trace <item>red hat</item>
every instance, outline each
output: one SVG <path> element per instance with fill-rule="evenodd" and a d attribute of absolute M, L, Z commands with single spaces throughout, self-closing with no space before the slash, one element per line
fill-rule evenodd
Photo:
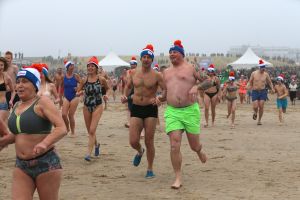
<path fill-rule="evenodd" d="M 207 69 L 209 72 L 214 72 L 215 70 L 213 63 L 212 65 L 211 63 Z"/>
<path fill-rule="evenodd" d="M 159 71 L 159 66 L 160 65 L 156 64 L 155 65 L 153 68 L 154 70 Z"/>
<path fill-rule="evenodd" d="M 131 60 L 130 61 L 130 65 L 137 65 L 137 61 L 135 56 L 132 56 Z"/>
<path fill-rule="evenodd" d="M 229 74 L 229 80 L 231 81 L 235 80 L 235 75 L 234 71 L 230 71 Z"/>
<path fill-rule="evenodd" d="M 145 55 L 149 55 L 152 59 L 153 61 L 154 57 L 154 49 L 152 44 L 148 44 L 142 51 L 140 55 L 140 57 L 143 57 Z"/>
<path fill-rule="evenodd" d="M 68 70 L 69 65 L 70 66 L 75 64 L 71 61 L 68 61 L 66 58 L 64 61 L 64 65 Z"/>
<path fill-rule="evenodd" d="M 99 62 L 96 56 L 94 56 L 90 58 L 87 64 L 87 65 L 91 64 L 95 64 L 94 65 L 98 67 L 96 68 L 99 68 L 99 64 L 98 66 Z"/>
<path fill-rule="evenodd" d="M 266 65 L 262 59 L 259 60 L 259 65 L 257 65 L 261 68 L 265 68 L 266 66 Z"/>

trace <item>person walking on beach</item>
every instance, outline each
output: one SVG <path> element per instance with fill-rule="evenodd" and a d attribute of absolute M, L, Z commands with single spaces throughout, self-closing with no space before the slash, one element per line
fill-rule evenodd
<path fill-rule="evenodd" d="M 212 82 L 213 86 L 204 91 L 204 95 L 205 115 L 205 123 L 204 127 L 208 127 L 209 111 L 210 106 L 211 108 L 212 122 L 212 126 L 214 126 L 216 115 L 216 105 L 220 102 L 221 98 L 220 80 L 219 79 L 216 75 L 215 70 L 215 68 L 213 64 L 211 64 L 207 69 L 207 76 L 208 74 L 207 80 Z"/>
<path fill-rule="evenodd" d="M 235 81 L 235 75 L 233 71 L 232 70 L 229 74 L 229 76 L 228 81 L 226 85 L 223 89 L 223 94 L 225 97 L 227 101 L 227 105 L 228 111 L 227 118 L 229 118 L 231 114 L 231 129 L 232 128 L 236 127 L 235 126 L 234 122 L 235 120 L 236 100 L 237 98 L 237 84 L 233 81 Z"/>
<path fill-rule="evenodd" d="M 59 189 L 62 177 L 62 167 L 60 163 L 60 159 L 55 150 L 55 144 L 66 135 L 66 128 L 62 118 L 54 104 L 49 98 L 44 96 L 38 97 L 37 93 L 40 87 L 40 74 L 36 69 L 30 68 L 19 70 L 17 77 L 16 89 L 21 101 L 16 103 L 8 120 L 8 126 L 11 133 L 7 134 L 0 138 L 0 149 L 10 144 L 15 143 L 16 157 L 16 163 L 13 171 L 12 190 L 12 199 L 33 199 L 34 192 L 37 190 L 40 199 L 47 200 L 58 200 Z"/>
<path fill-rule="evenodd" d="M 105 88 L 108 92 L 108 85 L 106 79 L 98 73 L 99 68 L 98 61 L 97 57 L 91 57 L 87 64 L 87 77 L 83 78 L 77 90 L 76 96 L 80 96 L 83 92 L 84 96 L 84 103 L 83 112 L 86 128 L 88 132 L 89 139 L 88 144 L 88 148 L 87 153 L 84 159 L 87 161 L 91 161 L 91 154 L 95 145 L 95 150 L 94 155 L 99 157 L 100 153 L 100 143 L 98 143 L 96 136 L 96 131 L 98 124 L 103 112 L 103 99 L 108 99 L 108 97 L 102 93 L 102 88 Z"/>
<path fill-rule="evenodd" d="M 122 96 L 121 100 L 124 104 L 128 101 L 128 97 L 133 86 L 134 92 L 131 98 L 132 98 L 133 102 L 131 110 L 131 114 L 129 132 L 129 138 L 130 144 L 137 152 L 134 158 L 133 163 L 134 166 L 138 166 L 140 163 L 145 150 L 140 143 L 140 139 L 141 131 L 145 128 L 145 141 L 148 164 L 147 170 L 145 178 L 151 178 L 155 177 L 153 170 L 153 163 L 155 155 L 154 137 L 158 114 L 157 102 L 156 94 L 158 87 L 165 88 L 163 81 L 162 75 L 151 68 L 152 63 L 154 58 L 154 51 L 152 45 L 147 45 L 142 51 L 140 55 L 142 67 L 138 68 L 132 70 L 127 80 L 127 83 L 125 89 L 125 95 Z"/>
<path fill-rule="evenodd" d="M 198 156 L 202 163 L 206 162 L 207 158 L 205 154 L 202 150 L 202 146 L 199 141 L 200 125 L 200 110 L 197 101 L 197 97 L 198 93 L 196 84 L 200 77 L 199 73 L 196 72 L 195 68 L 184 60 L 185 55 L 183 46 L 180 40 L 176 40 L 169 51 L 169 55 L 172 65 L 163 72 L 164 81 L 166 85 L 167 97 L 166 95 L 167 105 L 164 116 L 166 124 L 165 128 L 170 140 L 170 146 L 171 148 L 170 153 L 172 165 L 175 173 L 175 180 L 171 187 L 174 189 L 179 189 L 182 185 L 181 169 L 182 157 L 180 149 L 183 133 L 185 130 L 190 147 Z M 165 97 L 164 95 L 158 100 L 163 101 Z"/>
<path fill-rule="evenodd" d="M 61 110 L 63 103 L 64 87 L 63 82 L 64 84 L 64 75 L 61 67 L 58 67 L 54 76 L 54 82 L 56 89 L 57 92 L 59 97 L 59 107 Z"/>
<path fill-rule="evenodd" d="M 16 77 L 19 70 L 17 66 L 12 63 L 13 59 L 13 53 L 9 51 L 8 50 L 5 54 L 5 58 L 8 64 L 8 67 L 6 71 L 7 75 L 9 76 L 11 80 L 13 85 L 13 89 L 12 91 L 11 88 L 7 86 L 6 99 L 8 105 L 10 110 L 11 107 L 9 103 L 12 95 L 13 95 L 13 91 L 14 89 L 15 90 L 16 81 Z M 17 94 L 15 94 L 13 101 L 13 106 L 18 100 L 19 102 L 19 98 Z"/>
<path fill-rule="evenodd" d="M 247 91 L 246 87 L 247 85 L 247 81 L 244 76 L 245 75 L 241 75 L 237 85 L 239 86 L 239 90 L 238 91 L 240 99 L 240 103 L 243 104 L 246 99 L 246 95 Z"/>
<path fill-rule="evenodd" d="M 271 88 L 272 92 L 274 92 L 274 88 L 271 80 L 269 74 L 265 71 L 266 65 L 263 61 L 264 60 L 259 60 L 259 66 L 258 64 L 259 69 L 256 69 L 258 70 L 252 72 L 249 81 L 250 82 L 249 86 L 252 91 L 252 95 L 253 111 L 254 111 L 253 116 L 253 120 L 257 120 L 257 113 L 259 114 L 258 116 L 258 120 L 257 125 L 262 125 L 261 120 L 263 115 L 264 109 L 264 104 L 267 99 L 267 87 L 266 89 L 267 83 Z"/>
<path fill-rule="evenodd" d="M 3 120 L 4 123 L 7 123 L 7 121 L 9 114 L 9 108 L 13 106 L 13 102 L 15 94 L 15 89 L 12 81 L 10 77 L 6 72 L 8 68 L 8 64 L 6 59 L 4 57 L 0 57 L 0 119 Z M 6 98 L 7 89 L 8 87 L 10 92 L 11 90 L 10 100 L 9 98 L 8 104 Z"/>
<path fill-rule="evenodd" d="M 74 73 L 74 63 L 70 61 L 65 61 L 65 66 L 67 71 L 65 76 L 64 77 L 64 84 L 63 82 L 64 88 L 64 97 L 62 111 L 62 116 L 66 125 L 68 133 L 71 129 L 71 137 L 75 137 L 75 120 L 74 116 L 78 105 L 79 103 L 79 99 L 76 95 L 77 86 L 81 81 L 80 77 L 79 75 Z"/>
<path fill-rule="evenodd" d="M 289 85 L 289 90 L 290 100 L 293 106 L 294 105 L 295 105 L 297 94 L 297 84 L 295 79 L 292 79 L 291 83 Z"/>
<path fill-rule="evenodd" d="M 283 113 L 286 113 L 286 111 L 288 103 L 287 99 L 288 93 L 288 91 L 284 83 L 284 79 L 283 75 L 279 75 L 276 79 L 277 80 L 277 84 L 274 87 L 275 93 L 277 94 L 277 98 L 276 100 L 278 112 L 279 121 L 279 125 L 282 125 L 283 123 Z"/>

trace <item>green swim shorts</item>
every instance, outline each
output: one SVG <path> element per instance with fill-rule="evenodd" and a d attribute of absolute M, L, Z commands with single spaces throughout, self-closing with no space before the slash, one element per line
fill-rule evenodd
<path fill-rule="evenodd" d="M 191 105 L 186 107 L 180 108 L 178 108 L 168 105 L 165 111 L 164 117 L 165 119 L 166 132 L 168 135 L 171 131 L 180 130 L 184 130 L 188 133 L 195 134 L 200 134 L 200 124 L 201 116 L 199 107 L 198 103 L 195 103 Z"/>

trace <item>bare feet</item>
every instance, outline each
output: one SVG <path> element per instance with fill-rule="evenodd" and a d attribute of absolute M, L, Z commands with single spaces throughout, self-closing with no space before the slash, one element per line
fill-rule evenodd
<path fill-rule="evenodd" d="M 231 129 L 234 129 L 235 127 L 235 125 L 233 124 L 231 124 Z"/>
<path fill-rule="evenodd" d="M 226 117 L 228 119 L 231 113 L 228 113 Z"/>
<path fill-rule="evenodd" d="M 202 163 L 206 163 L 207 159 L 207 158 L 206 154 L 201 151 L 200 150 L 199 157 Z"/>
<path fill-rule="evenodd" d="M 208 124 L 204 124 L 204 128 L 207 128 L 208 126 Z"/>
<path fill-rule="evenodd" d="M 172 184 L 171 188 L 174 189 L 179 189 L 183 186 L 182 185 L 180 180 L 174 180 L 176 181 Z"/>

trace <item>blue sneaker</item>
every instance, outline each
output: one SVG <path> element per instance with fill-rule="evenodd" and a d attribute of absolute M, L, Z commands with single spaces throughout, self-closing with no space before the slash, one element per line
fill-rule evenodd
<path fill-rule="evenodd" d="M 145 178 L 150 179 L 155 177 L 155 175 L 152 170 L 147 170 L 147 172 Z"/>
<path fill-rule="evenodd" d="M 87 161 L 90 162 L 91 160 L 91 156 L 87 155 L 83 158 Z"/>
<path fill-rule="evenodd" d="M 95 147 L 95 156 L 99 156 L 100 154 L 100 144 L 98 143 Z"/>
<path fill-rule="evenodd" d="M 133 165 L 137 167 L 140 163 L 141 161 L 141 159 L 145 150 L 144 151 L 144 147 L 142 150 L 142 154 L 140 155 L 141 154 L 136 154 L 133 161 Z"/>

